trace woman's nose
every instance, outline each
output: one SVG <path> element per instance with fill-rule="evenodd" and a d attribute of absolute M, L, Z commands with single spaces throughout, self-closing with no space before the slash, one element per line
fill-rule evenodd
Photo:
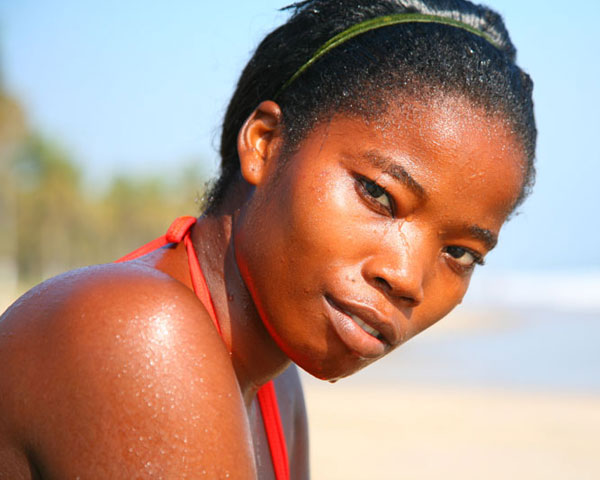
<path fill-rule="evenodd" d="M 365 263 L 363 273 L 367 281 L 386 295 L 395 303 L 399 303 L 406 307 L 416 307 L 423 301 L 425 276 L 428 268 L 428 255 L 426 242 L 414 234 L 411 239 L 403 235 L 400 241 L 387 239 L 379 245 L 378 252 Z"/>

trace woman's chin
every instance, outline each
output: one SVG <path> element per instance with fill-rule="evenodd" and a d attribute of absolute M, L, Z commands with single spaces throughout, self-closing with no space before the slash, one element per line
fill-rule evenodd
<path fill-rule="evenodd" d="M 339 380 L 352 375 L 372 363 L 373 363 L 373 359 L 358 358 L 359 357 L 351 356 L 351 361 L 341 362 L 335 362 L 330 359 L 319 362 L 311 362 L 308 364 L 304 362 L 294 362 L 302 369 L 312 376 L 320 380 L 332 382 L 333 383 Z"/>

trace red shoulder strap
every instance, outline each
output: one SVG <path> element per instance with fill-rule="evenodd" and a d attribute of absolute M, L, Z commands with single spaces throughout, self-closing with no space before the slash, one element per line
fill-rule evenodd
<path fill-rule="evenodd" d="M 284 434 L 273 381 L 269 381 L 259 389 L 257 395 L 260 406 L 272 460 L 276 480 L 289 480 L 289 462 Z"/>
<path fill-rule="evenodd" d="M 196 218 L 191 216 L 183 216 L 176 219 L 169 228 L 166 234 L 154 240 L 116 261 L 122 262 L 138 258 L 159 248 L 170 243 L 177 243 L 184 242 L 186 249 L 192 285 L 195 293 L 206 309 L 219 334 L 222 335 L 215 309 L 190 236 L 190 229 L 196 223 Z M 273 381 L 269 381 L 259 389 L 257 394 L 271 455 L 276 480 L 289 480 L 289 463 L 285 439 Z"/>
<path fill-rule="evenodd" d="M 122 257 L 115 261 L 115 263 L 119 263 L 135 259 L 147 254 L 167 244 L 166 235 L 164 235 L 148 243 L 128 254 Z"/>
<path fill-rule="evenodd" d="M 166 234 L 148 243 L 119 259 L 117 263 L 135 259 L 147 254 L 170 243 L 177 243 L 184 242 L 186 249 L 191 280 L 194 291 L 201 302 L 207 310 L 215 327 L 221 336 L 221 330 L 205 279 L 200 269 L 199 262 L 192 242 L 190 238 L 190 229 L 196 222 L 196 218 L 192 216 L 183 216 L 175 219 L 170 226 Z"/>
<path fill-rule="evenodd" d="M 190 228 L 196 222 L 196 218 L 191 216 L 182 216 L 175 219 L 169 228 L 166 234 L 161 236 L 154 240 L 142 246 L 130 253 L 118 259 L 115 263 L 123 262 L 135 259 L 147 254 L 169 243 L 179 243 L 188 233 Z"/>

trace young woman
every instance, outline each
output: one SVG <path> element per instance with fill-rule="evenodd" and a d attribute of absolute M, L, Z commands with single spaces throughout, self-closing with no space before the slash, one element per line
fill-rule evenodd
<path fill-rule="evenodd" d="M 497 13 L 461 0 L 313 0 L 294 5 L 290 20 L 265 38 L 243 72 L 225 117 L 221 144 L 222 170 L 203 217 L 178 219 L 164 237 L 118 263 L 81 269 L 44 282 L 22 297 L 2 316 L 0 331 L 0 478 L 308 478 L 307 437 L 303 400 L 295 365 L 322 379 L 333 380 L 349 375 L 382 357 L 443 317 L 463 299 L 473 269 L 495 245 L 502 225 L 532 185 L 535 132 L 530 78 L 515 65 L 515 50 Z"/>

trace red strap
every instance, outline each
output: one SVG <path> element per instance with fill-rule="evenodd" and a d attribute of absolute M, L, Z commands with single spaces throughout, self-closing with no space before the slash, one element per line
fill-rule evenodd
<path fill-rule="evenodd" d="M 206 309 L 218 332 L 222 336 L 215 309 L 190 236 L 190 229 L 196 223 L 196 218 L 191 216 L 184 216 L 176 219 L 169 228 L 166 234 L 154 240 L 119 259 L 117 263 L 135 259 L 153 251 L 169 243 L 175 243 L 184 242 L 188 258 L 188 262 L 193 289 L 199 299 Z M 276 480 L 289 480 L 289 464 L 285 439 L 273 381 L 269 381 L 259 389 L 257 394 L 271 455 Z"/>
<path fill-rule="evenodd" d="M 175 219 L 169 228 L 166 234 L 142 246 L 130 253 L 122 257 L 115 262 L 116 263 L 124 262 L 138 258 L 160 248 L 169 243 L 179 243 L 188 234 L 191 227 L 196 222 L 196 218 L 192 216 L 182 216 Z"/>
<path fill-rule="evenodd" d="M 189 234 L 185 234 L 184 241 L 188 257 L 188 262 L 193 288 L 197 296 L 208 312 L 218 333 L 222 338 L 222 334 L 213 303 L 206 282 L 205 278 L 201 270 L 193 244 Z"/>
<path fill-rule="evenodd" d="M 118 259 L 115 263 L 123 262 L 135 259 L 147 254 L 167 244 L 166 235 L 164 235 L 148 243 L 128 254 Z"/>
<path fill-rule="evenodd" d="M 263 417 L 263 421 L 269 445 L 275 476 L 277 480 L 289 480 L 289 464 L 286 444 L 273 381 L 269 381 L 259 389 L 257 395 Z"/>
<path fill-rule="evenodd" d="M 168 242 L 174 243 L 178 243 L 182 241 L 185 237 L 189 235 L 191 227 L 196 223 L 196 218 L 192 216 L 183 216 L 175 219 L 172 223 L 167 231 L 166 236 Z"/>

